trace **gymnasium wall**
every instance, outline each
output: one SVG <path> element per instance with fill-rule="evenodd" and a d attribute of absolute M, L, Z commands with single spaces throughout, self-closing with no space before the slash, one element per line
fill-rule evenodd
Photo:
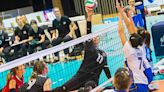
<path fill-rule="evenodd" d="M 117 13 L 117 11 L 115 5 L 115 1 L 117 0 L 97 0 L 98 4 L 98 8 L 94 11 L 97 13 L 100 13 L 104 15 L 113 14 Z M 74 0 L 75 8 L 76 14 L 77 12 L 80 16 L 81 15 L 85 14 L 84 1 L 85 0 Z M 122 0 L 124 1 L 123 4 L 126 5 L 128 4 L 128 0 Z"/>

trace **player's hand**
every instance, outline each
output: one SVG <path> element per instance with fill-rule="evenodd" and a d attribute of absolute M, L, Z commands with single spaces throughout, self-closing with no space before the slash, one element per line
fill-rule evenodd
<path fill-rule="evenodd" d="M 116 0 L 116 8 L 120 8 L 120 2 L 119 4 L 118 0 Z"/>
<path fill-rule="evenodd" d="M 132 18 L 133 12 L 134 14 L 133 10 L 129 10 L 128 13 L 128 17 L 131 18 Z"/>
<path fill-rule="evenodd" d="M 92 16 L 94 13 L 94 11 L 92 10 L 88 10 L 87 13 L 87 21 L 91 21 L 92 20 Z"/>
<path fill-rule="evenodd" d="M 23 40 L 22 43 L 26 43 L 27 41 L 28 40 Z"/>
<path fill-rule="evenodd" d="M 14 44 L 19 43 L 19 41 L 14 41 Z"/>
<path fill-rule="evenodd" d="M 119 4 L 118 0 L 116 0 L 116 7 L 118 11 L 122 13 L 124 10 L 124 8 L 120 6 L 120 2 Z"/>
<path fill-rule="evenodd" d="M 94 11 L 92 10 L 88 10 L 87 12 L 87 16 L 90 17 L 93 15 Z"/>
<path fill-rule="evenodd" d="M 0 49 L 0 53 L 2 53 L 4 48 L 2 46 Z"/>
<path fill-rule="evenodd" d="M 58 38 L 56 37 L 52 37 L 52 40 L 56 40 Z"/>

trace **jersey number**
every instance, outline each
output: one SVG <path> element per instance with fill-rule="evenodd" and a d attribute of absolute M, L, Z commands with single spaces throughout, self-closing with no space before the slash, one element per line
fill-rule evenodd
<path fill-rule="evenodd" d="M 140 68 L 141 70 L 142 62 L 143 61 L 141 57 L 138 57 L 138 59 L 140 62 L 139 70 Z"/>
<path fill-rule="evenodd" d="M 99 53 L 98 52 L 98 56 L 96 60 L 100 65 L 103 61 L 103 56 Z"/>

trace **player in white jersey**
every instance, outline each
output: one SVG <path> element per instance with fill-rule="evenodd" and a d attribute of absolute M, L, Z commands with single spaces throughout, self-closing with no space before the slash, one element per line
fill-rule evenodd
<path fill-rule="evenodd" d="M 148 86 L 149 82 L 147 77 L 144 72 L 146 70 L 144 69 L 150 68 L 150 66 L 147 60 L 143 50 L 143 40 L 141 36 L 134 32 L 132 32 L 130 37 L 128 41 L 127 42 L 126 37 L 124 33 L 124 29 L 122 23 L 122 16 L 120 13 L 119 20 L 118 29 L 121 40 L 124 47 L 123 48 L 124 54 L 126 59 L 125 63 L 127 68 L 128 68 L 131 73 L 131 76 L 133 80 L 133 84 L 131 85 L 130 92 L 148 92 Z M 117 7 L 120 12 L 123 12 L 123 10 L 117 3 Z M 131 31 L 133 31 L 132 29 Z"/>
<path fill-rule="evenodd" d="M 139 27 L 136 27 L 134 24 L 134 22 L 131 15 L 132 14 L 132 10 L 130 10 L 126 13 L 125 14 L 125 10 L 120 7 L 118 1 L 117 4 L 117 9 L 119 6 L 119 9 L 118 9 L 124 20 L 125 26 L 127 27 L 129 35 L 130 34 L 136 33 L 139 34 L 143 39 L 143 44 L 142 46 L 143 52 L 146 57 L 146 58 L 148 61 L 149 62 L 148 65 L 151 64 L 151 68 L 147 67 L 149 68 L 146 68 L 144 72 L 146 76 L 148 79 L 148 83 L 150 84 L 153 79 L 153 74 L 151 69 L 153 65 L 152 60 L 152 58 L 150 46 L 150 33 L 143 28 Z"/>

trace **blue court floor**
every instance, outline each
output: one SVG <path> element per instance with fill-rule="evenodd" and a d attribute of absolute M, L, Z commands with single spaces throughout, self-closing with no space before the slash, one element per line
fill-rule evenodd
<path fill-rule="evenodd" d="M 73 60 L 75 61 L 62 62 L 51 64 L 48 65 L 49 71 L 48 76 L 52 81 L 53 82 L 52 87 L 54 88 L 60 86 L 70 79 L 78 70 L 80 66 L 80 64 L 83 62 L 80 60 Z M 113 76 L 115 72 L 119 67 L 123 67 L 123 63 L 119 61 L 123 59 L 123 56 L 119 56 L 121 55 L 113 57 L 112 56 L 113 60 L 114 61 L 109 61 L 108 59 L 108 65 L 112 75 Z M 0 89 L 3 88 L 3 87 L 6 83 L 5 78 L 6 80 L 6 76 L 8 72 L 7 70 L 6 72 L 0 73 Z M 27 68 L 25 74 L 24 73 L 25 82 L 27 82 L 30 77 L 30 76 L 32 72 L 32 68 Z M 101 75 L 99 80 L 99 84 L 100 84 L 107 80 L 107 78 L 104 72 L 104 70 Z M 160 75 L 154 77 L 155 80 L 164 79 L 164 76 Z M 107 57 L 110 58 L 112 57 Z M 112 60 L 111 58 L 110 60 Z"/>

